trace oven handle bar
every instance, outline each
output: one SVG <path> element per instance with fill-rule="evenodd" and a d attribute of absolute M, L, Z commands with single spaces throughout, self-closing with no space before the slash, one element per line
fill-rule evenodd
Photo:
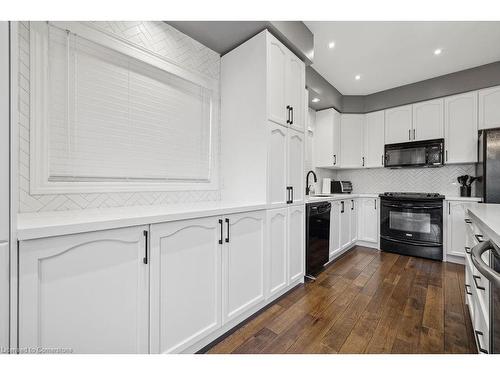
<path fill-rule="evenodd" d="M 407 205 L 389 204 L 384 202 L 383 205 L 383 206 L 388 207 L 400 208 L 417 209 L 442 209 L 442 205 L 430 206 L 413 206 Z"/>
<path fill-rule="evenodd" d="M 495 243 L 490 240 L 487 240 L 473 247 L 471 251 L 471 259 L 474 265 L 481 274 L 497 286 L 500 286 L 500 274 L 490 267 L 483 261 L 481 257 L 484 252 L 491 250 L 495 257 L 500 258 L 500 249 Z"/>

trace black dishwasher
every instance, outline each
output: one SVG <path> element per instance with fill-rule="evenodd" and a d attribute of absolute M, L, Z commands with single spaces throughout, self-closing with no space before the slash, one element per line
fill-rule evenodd
<path fill-rule="evenodd" d="M 330 219 L 331 204 L 328 202 L 315 202 L 306 204 L 306 275 L 311 278 L 318 273 L 329 260 Z"/>

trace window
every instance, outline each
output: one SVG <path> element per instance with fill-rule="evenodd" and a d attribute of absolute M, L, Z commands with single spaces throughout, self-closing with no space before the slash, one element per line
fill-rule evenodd
<path fill-rule="evenodd" d="M 216 188 L 213 157 L 215 112 L 214 89 L 169 71 L 169 65 L 154 58 L 154 64 L 140 59 L 133 49 L 119 41 L 121 50 L 113 49 L 113 41 L 100 43 L 47 23 L 32 23 L 31 55 L 33 88 L 31 94 L 35 108 L 32 141 L 35 146 L 35 175 L 31 180 L 33 193 L 141 190 L 170 190 L 182 188 L 193 189 Z"/>

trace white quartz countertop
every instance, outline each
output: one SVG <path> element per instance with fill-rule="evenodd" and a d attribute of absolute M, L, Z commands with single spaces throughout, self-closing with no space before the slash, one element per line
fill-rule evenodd
<path fill-rule="evenodd" d="M 488 229 L 488 235 L 495 243 L 500 244 L 500 204 L 479 204 L 472 207 L 468 208 L 468 210 L 470 217 L 473 221 L 477 221 L 482 227 L 486 227 Z"/>
<path fill-rule="evenodd" d="M 480 202 L 481 200 L 481 198 L 475 197 L 469 197 L 451 196 L 447 196 L 446 195 L 445 200 L 456 201 L 463 201 L 476 202 Z"/>
<path fill-rule="evenodd" d="M 140 225 L 212 216 L 227 215 L 235 213 L 267 209 L 268 205 L 263 203 L 233 202 L 205 202 L 201 203 L 179 204 L 164 206 L 138 206 L 114 208 L 80 210 L 70 211 L 61 211 L 34 213 L 22 213 L 18 215 L 18 240 L 25 240 L 56 236 Z"/>

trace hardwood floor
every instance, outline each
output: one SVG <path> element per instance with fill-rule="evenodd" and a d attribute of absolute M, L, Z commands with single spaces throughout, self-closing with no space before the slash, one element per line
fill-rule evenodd
<path fill-rule="evenodd" d="M 464 266 L 404 256 L 361 247 L 356 247 L 331 265 L 313 282 L 298 287 L 211 348 L 207 353 L 475 353 L 474 339 L 467 309 L 464 303 Z"/>

